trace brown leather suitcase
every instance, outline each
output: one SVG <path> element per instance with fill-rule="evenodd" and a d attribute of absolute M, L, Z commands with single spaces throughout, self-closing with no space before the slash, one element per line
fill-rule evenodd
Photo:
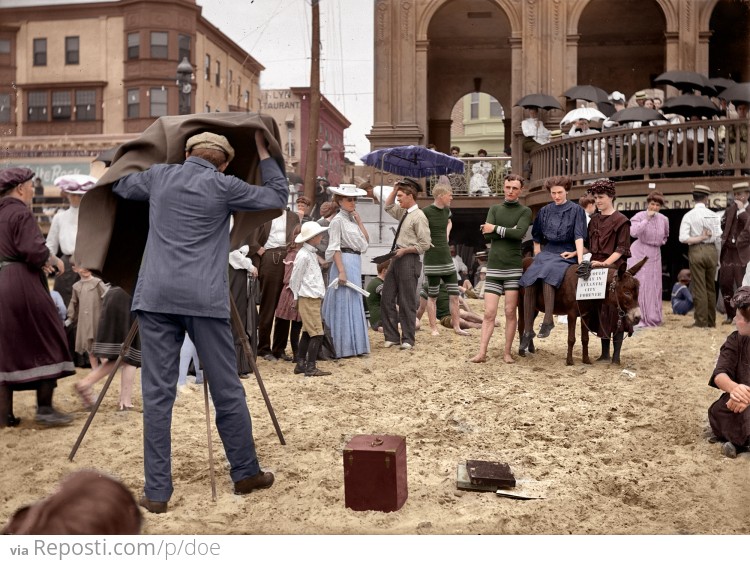
<path fill-rule="evenodd" d="M 401 508 L 407 499 L 406 441 L 404 437 L 392 435 L 359 435 L 354 437 L 345 445 L 343 453 L 345 494 L 345 506 L 357 511 L 372 510 L 387 512 L 395 511 Z"/>

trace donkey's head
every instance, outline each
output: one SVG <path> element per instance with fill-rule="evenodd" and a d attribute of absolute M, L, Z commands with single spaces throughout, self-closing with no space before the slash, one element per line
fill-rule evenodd
<path fill-rule="evenodd" d="M 643 266 L 648 259 L 645 257 L 629 269 L 626 269 L 626 263 L 621 264 L 616 272 L 615 295 L 616 304 L 621 312 L 625 314 L 630 325 L 635 325 L 640 322 L 641 314 L 638 301 L 640 284 L 635 275 Z"/>

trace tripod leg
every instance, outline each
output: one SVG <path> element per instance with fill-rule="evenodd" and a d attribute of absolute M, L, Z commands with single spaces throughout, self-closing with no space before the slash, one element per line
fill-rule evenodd
<path fill-rule="evenodd" d="M 204 393 L 204 403 L 208 444 L 209 468 L 212 496 L 212 500 L 216 503 L 217 497 L 216 486 L 212 445 L 209 403 L 208 390 L 209 379 L 208 374 L 204 369 L 204 381 L 203 385 Z"/>
<path fill-rule="evenodd" d="M 250 347 L 249 341 L 239 316 L 234 299 L 230 297 L 230 311 L 232 324 L 240 337 L 245 355 L 254 373 L 262 395 L 268 410 L 276 432 L 281 444 L 285 445 L 286 443 L 269 398 Z"/>
<path fill-rule="evenodd" d="M 128 334 L 122 345 L 120 352 L 112 370 L 107 378 L 95 404 L 90 412 L 86 422 L 83 427 L 68 457 L 69 461 L 73 460 L 101 403 L 102 402 L 115 375 L 122 362 L 124 356 L 130 348 L 138 330 L 138 324 L 136 319 L 132 325 Z"/>

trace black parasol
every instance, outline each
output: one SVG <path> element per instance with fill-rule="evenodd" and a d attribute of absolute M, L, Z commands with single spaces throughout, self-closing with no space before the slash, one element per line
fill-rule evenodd
<path fill-rule="evenodd" d="M 620 123 L 637 122 L 649 122 L 653 120 L 665 120 L 665 117 L 659 112 L 653 109 L 642 107 L 631 107 L 620 110 L 609 117 L 610 120 Z"/>
<path fill-rule="evenodd" d="M 608 93 L 601 88 L 591 85 L 576 85 L 565 91 L 563 95 L 570 99 L 579 99 L 599 103 L 608 101 Z"/>
<path fill-rule="evenodd" d="M 515 105 L 526 108 L 558 109 L 563 110 L 559 102 L 555 97 L 549 95 L 538 93 L 527 95 L 518 100 Z"/>
<path fill-rule="evenodd" d="M 719 97 L 735 104 L 741 103 L 748 104 L 750 103 L 750 82 L 742 82 L 744 83 L 739 83 L 724 90 L 719 96 Z"/>
<path fill-rule="evenodd" d="M 711 84 L 706 76 L 697 72 L 689 71 L 676 70 L 664 72 L 652 81 L 656 85 L 670 85 L 678 89 L 684 93 L 693 93 L 694 90 L 699 90 L 701 93 L 709 95 L 716 95 L 716 90 Z"/>
<path fill-rule="evenodd" d="M 692 94 L 686 94 L 667 99 L 662 106 L 663 111 L 669 113 L 674 113 L 686 117 L 711 117 L 717 115 L 720 111 L 708 98 Z"/>

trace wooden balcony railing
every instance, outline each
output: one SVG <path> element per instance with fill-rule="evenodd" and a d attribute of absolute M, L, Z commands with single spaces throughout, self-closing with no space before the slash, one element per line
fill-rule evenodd
<path fill-rule="evenodd" d="M 555 140 L 534 150 L 531 154 L 531 177 L 529 186 L 531 191 L 539 190 L 547 177 L 561 175 L 568 176 L 577 184 L 603 177 L 609 177 L 622 180 L 653 179 L 684 176 L 719 175 L 737 176 L 750 173 L 747 149 L 749 120 L 689 120 L 685 123 L 632 128 L 620 127 L 593 134 Z"/>

